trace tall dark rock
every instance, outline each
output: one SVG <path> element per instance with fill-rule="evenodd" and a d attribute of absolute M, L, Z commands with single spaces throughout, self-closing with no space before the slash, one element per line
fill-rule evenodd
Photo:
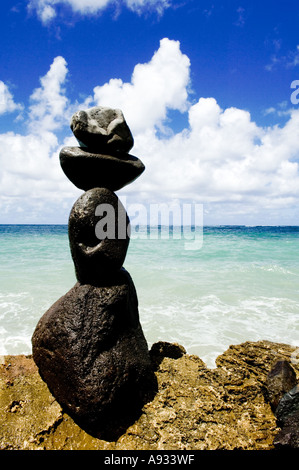
<path fill-rule="evenodd" d="M 135 421 L 143 405 L 153 397 L 157 388 L 156 378 L 146 342 L 139 319 L 138 300 L 133 280 L 123 266 L 129 244 L 130 227 L 128 215 L 113 190 L 113 181 L 117 180 L 116 188 L 134 180 L 145 169 L 140 160 L 130 156 L 124 158 L 124 148 L 131 148 L 133 140 L 120 111 L 98 107 L 89 112 L 77 112 L 71 120 L 71 127 L 77 130 L 86 147 L 70 152 L 68 148 L 62 149 L 60 156 L 62 168 L 74 183 L 84 179 L 84 189 L 88 190 L 78 198 L 71 211 L 69 219 L 69 233 L 70 247 L 78 282 L 45 313 L 39 321 L 32 337 L 33 357 L 39 369 L 40 374 L 59 403 L 81 427 L 96 437 L 112 441 Z M 106 152 L 111 148 L 113 155 L 103 155 L 102 150 Z M 91 172 L 90 158 L 96 163 Z M 114 166 L 105 165 L 112 157 Z M 91 158 L 88 146 L 89 141 L 93 152 Z M 98 142 L 98 155 L 94 150 Z M 79 155 L 80 165 L 76 159 Z M 109 139 L 105 137 L 108 131 Z"/>

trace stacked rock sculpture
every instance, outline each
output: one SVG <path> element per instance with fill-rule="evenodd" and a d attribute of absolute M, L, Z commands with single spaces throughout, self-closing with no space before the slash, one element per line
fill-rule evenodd
<path fill-rule="evenodd" d="M 129 219 L 124 207 L 114 192 L 137 178 L 144 170 L 144 165 L 140 160 L 128 153 L 133 145 L 133 138 L 121 111 L 102 107 L 97 107 L 75 113 L 71 121 L 71 128 L 79 143 L 80 147 L 64 147 L 60 153 L 61 166 L 66 175 L 76 186 L 85 191 L 74 204 L 70 214 L 68 228 L 70 247 L 78 282 L 44 314 L 38 323 L 32 337 L 33 358 L 39 369 L 40 374 L 54 396 L 64 409 L 81 427 L 94 436 L 108 440 L 114 440 L 135 420 L 144 404 L 155 396 L 157 384 L 146 341 L 139 321 L 138 300 L 134 284 L 129 274 L 123 266 L 129 243 Z"/>

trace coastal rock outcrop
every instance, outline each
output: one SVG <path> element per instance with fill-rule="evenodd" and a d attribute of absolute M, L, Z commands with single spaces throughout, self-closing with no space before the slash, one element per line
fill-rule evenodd
<path fill-rule="evenodd" d="M 75 113 L 71 121 L 71 127 L 80 144 L 84 144 L 84 148 L 65 148 L 60 151 L 61 168 L 73 183 L 86 191 L 74 204 L 70 214 L 68 227 L 70 247 L 78 283 L 51 307 L 40 319 L 32 336 L 33 357 L 41 376 L 60 405 L 81 427 L 94 436 L 112 440 L 116 438 L 134 421 L 145 403 L 152 399 L 157 389 L 157 382 L 146 341 L 139 320 L 137 293 L 132 279 L 123 266 L 130 239 L 130 224 L 126 211 L 113 191 L 133 181 L 144 169 L 144 165 L 137 158 L 124 153 L 133 146 L 133 139 L 121 111 L 99 107 Z"/>
<path fill-rule="evenodd" d="M 150 351 L 159 388 L 154 397 L 142 407 L 142 412 L 130 426 L 114 441 L 99 439 L 88 433 L 77 424 L 57 402 L 40 376 L 32 357 L 20 356 L 10 356 L 0 357 L 0 449 L 33 450 L 102 450 L 106 451 L 135 450 L 164 451 L 169 450 L 193 451 L 200 450 L 266 450 L 298 448 L 298 413 L 290 416 L 282 430 L 273 411 L 267 387 L 267 376 L 278 360 L 289 361 L 299 380 L 299 363 L 292 363 L 292 355 L 298 348 L 284 344 L 262 341 L 230 346 L 216 361 L 216 368 L 209 369 L 198 356 L 187 354 L 182 346 L 165 342 L 154 343 Z M 98 454 L 99 461 L 103 458 Z"/>

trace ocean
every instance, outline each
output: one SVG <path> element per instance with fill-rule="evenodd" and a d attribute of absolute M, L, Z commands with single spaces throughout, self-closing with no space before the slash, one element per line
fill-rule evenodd
<path fill-rule="evenodd" d="M 214 367 L 216 357 L 224 352 L 230 345 L 250 341 L 266 340 L 284 343 L 299 347 L 299 227 L 274 227 L 216 226 L 203 228 L 202 245 L 187 250 L 185 236 L 174 236 L 171 229 L 163 237 L 158 230 L 154 237 L 148 226 L 135 233 L 131 240 L 124 266 L 132 276 L 138 294 L 140 321 L 149 346 L 159 340 L 181 343 L 189 354 L 196 354 L 210 367 Z M 69 248 L 67 225 L 0 225 L 0 355 L 31 354 L 31 336 L 39 319 L 50 306 L 76 283 L 74 270 Z"/>

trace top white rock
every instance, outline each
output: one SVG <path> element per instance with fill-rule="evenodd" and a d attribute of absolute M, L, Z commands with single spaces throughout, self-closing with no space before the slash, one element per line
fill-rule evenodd
<path fill-rule="evenodd" d="M 101 106 L 97 106 L 85 111 L 78 111 L 72 116 L 70 126 L 81 147 L 86 147 L 95 152 L 113 152 L 118 151 L 127 152 L 133 147 L 134 143 L 133 137 L 122 112 L 120 109 L 113 109 Z"/>

